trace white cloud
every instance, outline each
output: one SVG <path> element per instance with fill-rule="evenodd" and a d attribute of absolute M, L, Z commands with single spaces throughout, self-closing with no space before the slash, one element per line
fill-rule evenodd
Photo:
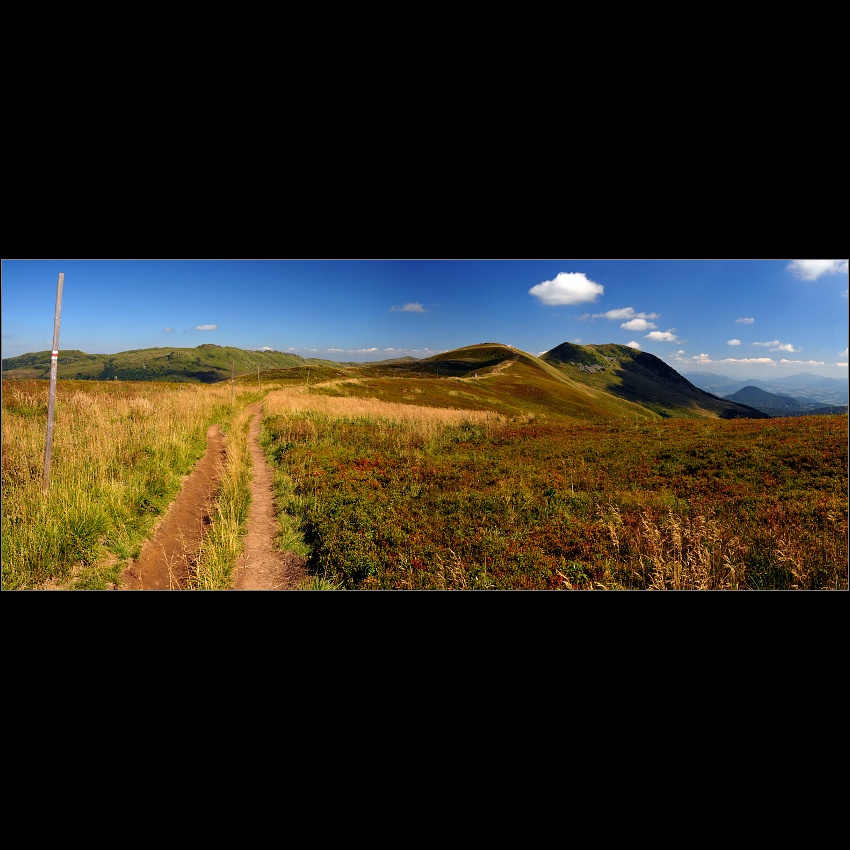
<path fill-rule="evenodd" d="M 711 363 L 724 364 L 759 364 L 777 366 L 776 361 L 770 358 L 725 358 L 717 360 L 712 359 L 708 354 L 701 353 L 701 354 L 692 356 L 687 362 Z"/>
<path fill-rule="evenodd" d="M 644 318 L 635 318 L 623 323 L 619 326 L 623 329 L 638 331 L 642 331 L 652 329 L 658 327 L 653 323 L 648 321 Z"/>
<path fill-rule="evenodd" d="M 740 317 L 742 318 L 735 319 L 736 323 L 751 324 L 755 323 L 755 318 L 751 317 Z"/>
<path fill-rule="evenodd" d="M 175 332 L 175 329 L 170 327 L 167 327 L 163 329 L 166 332 Z"/>
<path fill-rule="evenodd" d="M 848 274 L 848 260 L 793 260 L 786 269 L 798 277 L 807 280 L 815 280 L 826 274 Z"/>
<path fill-rule="evenodd" d="M 643 338 L 661 342 L 681 342 L 672 331 L 675 329 L 669 331 L 662 332 L 658 331 L 652 331 Z"/>
<path fill-rule="evenodd" d="M 592 318 L 604 318 L 612 320 L 650 319 L 655 319 L 660 318 L 660 314 L 654 313 L 637 312 L 633 307 L 629 307 L 613 309 L 600 314 L 592 314 Z"/>
<path fill-rule="evenodd" d="M 731 339 L 727 341 L 727 345 L 734 346 L 740 346 L 742 343 L 740 339 Z"/>
<path fill-rule="evenodd" d="M 204 325 L 199 325 L 195 327 L 195 330 L 206 331 L 210 331 L 217 330 L 218 326 L 215 324 L 206 324 Z"/>
<path fill-rule="evenodd" d="M 604 287 L 600 284 L 588 279 L 584 273 L 567 273 L 561 272 L 552 280 L 542 282 L 530 289 L 529 293 L 546 305 L 568 305 L 594 301 L 604 293 Z"/>
<path fill-rule="evenodd" d="M 640 349 L 640 344 L 636 341 L 632 341 L 628 343 L 627 342 L 627 347 L 631 347 L 635 349 Z"/>
<path fill-rule="evenodd" d="M 790 353 L 794 353 L 802 350 L 802 348 L 797 348 L 792 344 L 785 344 L 778 340 L 772 340 L 774 341 L 756 342 L 751 343 L 752 346 L 761 347 L 767 347 L 771 351 L 785 351 Z"/>
<path fill-rule="evenodd" d="M 426 311 L 421 303 L 411 302 L 401 306 L 393 306 L 389 309 L 392 311 L 412 312 L 423 313 Z"/>
<path fill-rule="evenodd" d="M 836 367 L 840 367 L 847 368 L 849 363 L 845 362 L 836 362 L 835 365 Z"/>
<path fill-rule="evenodd" d="M 822 366 L 826 364 L 821 361 L 817 361 L 811 360 L 807 361 L 795 360 L 790 360 L 783 358 L 780 361 L 780 363 L 785 364 L 802 365 L 811 366 Z"/>
<path fill-rule="evenodd" d="M 846 348 L 841 352 L 840 351 L 839 356 L 843 357 L 847 357 L 848 355 L 848 348 Z"/>

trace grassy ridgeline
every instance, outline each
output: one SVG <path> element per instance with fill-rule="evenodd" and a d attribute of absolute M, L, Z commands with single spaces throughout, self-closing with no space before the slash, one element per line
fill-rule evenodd
<path fill-rule="evenodd" d="M 206 450 L 206 431 L 211 423 L 227 421 L 233 415 L 229 385 L 207 387 L 159 383 L 62 381 L 57 383 L 49 494 L 42 493 L 49 384 L 42 381 L 4 381 L 2 403 L 2 589 L 37 588 L 49 583 L 78 588 L 99 588 L 116 579 L 130 558 L 137 557 L 156 520 L 178 492 L 182 478 Z"/>
<path fill-rule="evenodd" d="M 308 568 L 321 579 L 348 589 L 847 589 L 847 420 L 845 416 L 771 420 L 671 420 L 650 422 L 616 421 L 582 424 L 517 423 L 464 411 L 451 411 L 283 391 L 267 398 L 263 438 L 270 461 L 278 467 L 278 502 L 310 548 Z"/>

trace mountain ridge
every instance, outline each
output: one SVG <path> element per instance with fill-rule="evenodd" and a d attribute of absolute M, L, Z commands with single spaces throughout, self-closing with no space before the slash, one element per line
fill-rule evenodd
<path fill-rule="evenodd" d="M 266 350 L 247 350 L 209 344 L 186 349 L 170 348 L 139 349 L 111 355 L 91 355 L 77 350 L 59 350 L 57 375 L 61 379 L 96 380 L 147 380 L 213 383 L 240 376 L 244 382 L 264 374 L 269 379 L 305 381 L 311 390 L 353 395 L 370 393 L 411 403 L 490 409 L 508 417 L 535 415 L 573 419 L 622 417 L 767 418 L 768 414 L 747 405 L 720 398 L 697 387 L 653 354 L 615 344 L 581 346 L 565 342 L 538 357 L 503 343 L 490 342 L 465 346 L 422 359 L 401 358 L 363 363 L 343 363 Z M 50 351 L 2 359 L 3 379 L 49 379 Z M 319 381 L 350 378 L 345 389 L 320 389 Z"/>

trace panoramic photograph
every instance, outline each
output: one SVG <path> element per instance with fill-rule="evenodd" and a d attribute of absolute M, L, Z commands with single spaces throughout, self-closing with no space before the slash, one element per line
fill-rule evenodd
<path fill-rule="evenodd" d="M 711 591 L 848 590 L 848 260 L 738 259 L 2 259 L 2 590 L 310 590 Z"/>

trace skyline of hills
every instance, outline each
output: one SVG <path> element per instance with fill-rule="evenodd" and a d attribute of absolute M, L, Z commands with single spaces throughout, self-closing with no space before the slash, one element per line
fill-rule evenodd
<path fill-rule="evenodd" d="M 261 377 L 267 380 L 304 381 L 314 389 L 322 380 L 349 379 L 345 394 L 399 395 L 402 402 L 489 409 L 511 416 L 529 412 L 562 418 L 606 418 L 619 416 L 753 418 L 777 415 L 772 409 L 794 411 L 798 416 L 801 409 L 846 404 L 846 386 L 839 380 L 804 374 L 785 379 L 740 382 L 709 373 L 679 373 L 653 354 L 619 344 L 579 345 L 566 342 L 538 356 L 498 342 L 476 344 L 420 359 L 409 357 L 364 363 L 333 361 L 270 350 L 247 350 L 207 343 L 191 348 L 149 348 L 103 355 L 60 349 L 57 373 L 59 380 L 120 380 L 213 383 L 239 378 L 241 384 Z M 2 360 L 3 379 L 50 379 L 50 351 L 41 351 Z M 788 382 L 809 394 L 801 400 L 784 387 Z M 779 399 L 749 393 L 734 395 L 749 386 Z M 386 383 L 406 379 L 403 387 Z"/>

